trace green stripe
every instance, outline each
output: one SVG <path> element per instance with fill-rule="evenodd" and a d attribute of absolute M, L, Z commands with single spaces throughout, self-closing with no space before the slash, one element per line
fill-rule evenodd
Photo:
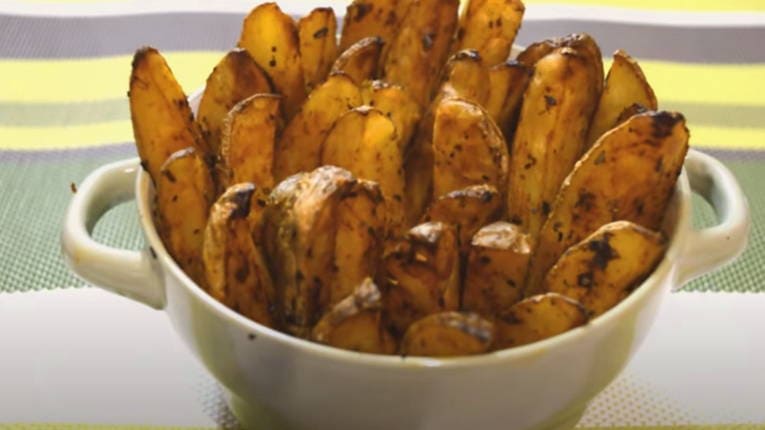
<path fill-rule="evenodd" d="M 26 103 L 0 102 L 0 126 L 48 127 L 53 126 L 70 126 L 123 120 L 130 117 L 129 106 L 127 98 L 86 102 L 64 103 Z"/>
<path fill-rule="evenodd" d="M 687 120 L 691 129 L 696 124 L 736 128 L 765 128 L 765 106 L 735 106 L 710 103 L 693 103 L 669 101 L 659 106 L 663 109 L 677 111 L 683 113 Z"/>

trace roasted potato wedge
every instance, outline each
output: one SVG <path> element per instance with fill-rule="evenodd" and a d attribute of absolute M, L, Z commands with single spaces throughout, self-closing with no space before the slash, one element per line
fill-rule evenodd
<path fill-rule="evenodd" d="M 340 50 L 344 51 L 358 41 L 367 37 L 374 36 L 382 38 L 386 46 L 393 40 L 401 22 L 408 9 L 409 4 L 411 0 L 354 0 L 347 8 L 342 29 L 340 44 Z"/>
<path fill-rule="evenodd" d="M 645 106 L 636 103 L 629 106 L 622 111 L 619 115 L 612 128 L 614 128 L 619 125 L 626 121 L 633 116 L 639 114 L 645 113 L 649 111 Z"/>
<path fill-rule="evenodd" d="M 202 255 L 207 283 L 211 295 L 230 308 L 255 321 L 268 326 L 275 325 L 270 311 L 275 303 L 275 290 L 261 251 L 253 241 L 248 220 L 253 195 L 256 188 L 253 183 L 242 183 L 233 185 L 226 190 L 211 208 L 208 222 L 204 232 L 203 249 Z"/>
<path fill-rule="evenodd" d="M 586 311 L 582 305 L 576 301 L 565 296 L 555 293 L 547 293 L 527 298 L 515 304 L 495 321 L 495 340 L 494 349 L 498 350 L 528 344 L 554 336 L 585 324 L 588 320 Z"/>
<path fill-rule="evenodd" d="M 545 56 L 536 63 L 535 70 L 525 94 L 518 127 L 514 137 L 510 181 L 507 203 L 510 220 L 522 226 L 534 239 L 548 215 L 553 201 L 561 184 L 581 155 L 586 143 L 586 137 L 590 119 L 597 105 L 598 97 L 596 78 L 592 75 L 587 58 L 570 48 L 563 47 Z"/>
<path fill-rule="evenodd" d="M 253 9 L 245 19 L 239 41 L 238 46 L 247 50 L 255 61 L 264 69 L 271 78 L 276 89 L 284 98 L 284 111 L 287 119 L 291 119 L 298 111 L 306 97 L 306 93 L 301 60 L 299 36 L 296 25 L 292 18 L 283 12 L 276 3 L 263 3 Z"/>
<path fill-rule="evenodd" d="M 396 342 L 384 327 L 381 320 L 382 298 L 380 291 L 370 278 L 366 278 L 351 294 L 335 305 L 316 323 L 312 330 L 312 340 L 328 345 L 348 350 L 370 353 L 385 354 L 392 354 L 396 352 Z"/>
<path fill-rule="evenodd" d="M 469 252 L 463 285 L 462 308 L 466 310 L 476 312 L 486 316 L 495 317 L 506 311 L 523 297 L 523 288 L 531 255 L 531 244 L 528 236 L 522 232 L 519 226 L 505 222 L 496 222 L 483 227 L 473 236 L 469 246 Z"/>
<path fill-rule="evenodd" d="M 411 0 L 405 16 L 398 27 L 385 60 L 383 73 L 386 80 L 403 86 L 421 106 L 427 106 L 433 89 L 434 80 L 427 78 L 438 75 L 449 54 L 450 45 L 457 23 L 459 0 Z"/>
<path fill-rule="evenodd" d="M 202 257 L 203 232 L 207 224 L 209 210 L 215 197 L 215 189 L 207 163 L 195 148 L 190 147 L 173 153 L 160 168 L 158 179 L 155 184 L 158 233 L 170 254 L 186 274 L 200 286 L 206 286 Z"/>
<path fill-rule="evenodd" d="M 543 286 L 543 291 L 557 292 L 580 302 L 593 317 L 600 315 L 623 300 L 653 269 L 662 257 L 666 247 L 666 240 L 661 234 L 627 221 L 617 221 L 605 225 L 581 242 L 569 248 L 547 274 Z"/>
<path fill-rule="evenodd" d="M 652 230 L 658 230 L 688 149 L 689 136 L 684 117 L 678 113 L 662 111 L 652 112 L 632 116 L 628 121 L 602 136 L 577 164 L 562 186 L 551 208 L 550 216 L 540 232 L 536 250 L 530 267 L 527 291 L 533 293 L 542 288 L 542 281 L 549 270 L 566 249 L 584 239 L 606 223 L 618 220 L 630 221 Z"/>
<path fill-rule="evenodd" d="M 411 141 L 422 114 L 422 110 L 419 105 L 401 86 L 388 83 L 384 81 L 376 80 L 363 83 L 361 87 L 361 92 L 363 104 L 373 107 L 381 111 L 393 121 L 399 136 L 398 141 L 402 154 L 406 154 L 409 142 Z"/>
<path fill-rule="evenodd" d="M 402 335 L 413 321 L 434 313 L 459 309 L 460 281 L 460 261 L 455 227 L 439 222 L 431 222 L 418 225 L 409 230 L 403 238 L 393 243 L 386 249 L 383 261 L 385 282 L 383 287 L 385 315 L 393 333 L 398 336 Z"/>
<path fill-rule="evenodd" d="M 488 80 L 492 89 L 484 106 L 501 130 L 507 142 L 511 144 L 516 128 L 524 94 L 534 70 L 513 60 L 495 65 L 489 69 Z"/>
<path fill-rule="evenodd" d="M 413 323 L 407 330 L 401 342 L 400 353 L 405 356 L 420 356 L 441 357 L 462 356 L 480 354 L 488 352 L 494 340 L 494 325 L 476 313 L 458 312 L 444 312 L 425 317 Z"/>
<path fill-rule="evenodd" d="M 336 120 L 350 109 L 362 105 L 361 92 L 351 78 L 344 74 L 333 74 L 311 93 L 299 112 L 287 125 L 278 143 L 275 156 L 274 175 L 277 182 L 293 174 L 312 170 L 319 166 L 321 154 L 321 146 Z"/>
<path fill-rule="evenodd" d="M 493 186 L 504 196 L 507 185 L 509 157 L 506 143 L 501 132 L 486 111 L 476 104 L 460 99 L 446 98 L 436 108 L 432 143 L 434 155 L 433 182 L 433 197 L 439 196 L 468 186 L 486 183 Z"/>
<path fill-rule="evenodd" d="M 332 73 L 344 72 L 359 85 L 368 80 L 373 80 L 377 78 L 377 72 L 384 41 L 379 37 L 373 36 L 359 40 L 341 53 L 332 66 Z"/>
<path fill-rule="evenodd" d="M 624 51 L 619 50 L 614 53 L 613 62 L 606 78 L 605 85 L 598 106 L 591 123 L 588 140 L 588 147 L 607 131 L 617 125 L 617 119 L 624 110 L 635 104 L 639 104 L 649 110 L 656 110 L 658 106 L 656 96 L 637 62 Z"/>
<path fill-rule="evenodd" d="M 312 10 L 308 15 L 301 18 L 297 24 L 301 58 L 304 80 L 308 93 L 326 79 L 338 55 L 337 38 L 337 19 L 333 9 L 329 7 L 320 7 Z"/>
<path fill-rule="evenodd" d="M 460 20 L 455 42 L 455 50 L 468 49 L 476 49 L 489 67 L 506 61 L 508 57 L 517 33 L 520 27 L 525 8 L 521 0 L 470 0 L 464 9 Z"/>
<path fill-rule="evenodd" d="M 280 114 L 281 96 L 273 94 L 255 94 L 237 104 L 229 113 L 224 123 L 221 156 L 224 184 L 235 184 L 245 182 L 251 182 L 267 190 L 271 190 L 274 185 L 273 169 L 274 149 L 276 140 L 282 127 Z"/>
<path fill-rule="evenodd" d="M 155 48 L 143 47 L 136 52 L 133 59 L 128 93 L 130 106 L 132 124 L 137 150 L 141 160 L 141 165 L 150 175 L 156 185 L 159 179 L 161 167 L 171 154 L 188 147 L 196 148 L 196 153 L 204 156 L 210 152 L 194 121 L 193 116 L 186 97 L 161 54 Z"/>
<path fill-rule="evenodd" d="M 456 97 L 466 99 L 484 107 L 490 96 L 490 92 L 494 91 L 489 80 L 489 70 L 476 50 L 462 50 L 450 57 L 444 68 L 441 84 L 436 94 L 433 105 L 437 105 L 443 97 Z"/>
<path fill-rule="evenodd" d="M 210 149 L 212 155 L 217 156 L 220 151 L 223 123 L 228 113 L 237 103 L 250 96 L 261 93 L 272 93 L 273 89 L 270 79 L 263 70 L 253 59 L 247 51 L 242 49 L 236 49 L 226 54 L 215 67 L 207 79 L 205 88 L 200 101 L 197 117 L 197 123 Z"/>
<path fill-rule="evenodd" d="M 465 255 L 469 248 L 474 234 L 485 225 L 499 220 L 503 213 L 503 207 L 502 196 L 495 187 L 485 184 L 471 186 L 445 194 L 434 200 L 430 205 L 423 218 L 423 222 L 440 221 L 456 227 L 461 252 Z"/>

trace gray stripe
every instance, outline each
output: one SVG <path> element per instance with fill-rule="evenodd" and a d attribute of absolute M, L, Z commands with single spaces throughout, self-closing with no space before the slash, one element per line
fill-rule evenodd
<path fill-rule="evenodd" d="M 228 50 L 236 44 L 244 14 L 234 13 L 165 13 L 145 15 L 130 15 L 89 18 L 32 17 L 0 14 L 0 57 L 21 58 L 51 58 L 96 57 L 111 55 L 131 54 L 138 46 L 149 44 L 165 51 L 184 50 Z M 598 40 L 604 53 L 608 54 L 621 47 L 637 58 L 686 62 L 749 63 L 765 62 L 765 51 L 760 44 L 765 38 L 765 27 L 677 27 L 640 24 L 569 20 L 526 20 L 518 38 L 518 43 L 526 44 L 549 37 L 576 32 L 588 32 Z"/>

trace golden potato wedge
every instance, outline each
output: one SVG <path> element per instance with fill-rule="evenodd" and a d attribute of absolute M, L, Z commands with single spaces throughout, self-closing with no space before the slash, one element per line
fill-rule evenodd
<path fill-rule="evenodd" d="M 295 173 L 310 171 L 320 165 L 321 147 L 336 120 L 350 109 L 361 105 L 362 101 L 360 91 L 351 78 L 344 74 L 333 74 L 322 84 L 311 93 L 298 114 L 287 125 L 278 143 L 275 156 L 274 173 L 275 180 L 278 182 Z"/>
<path fill-rule="evenodd" d="M 490 68 L 488 78 L 491 89 L 489 96 L 484 106 L 501 130 L 507 142 L 511 144 L 517 124 L 524 93 L 533 73 L 532 69 L 514 60 L 510 60 L 496 65 Z"/>
<path fill-rule="evenodd" d="M 433 182 L 433 196 L 436 197 L 468 186 L 486 183 L 493 186 L 504 196 L 507 186 L 509 156 L 507 146 L 501 132 L 486 111 L 479 106 L 466 100 L 446 98 L 436 107 L 432 143 L 434 155 Z"/>
<path fill-rule="evenodd" d="M 436 81 L 428 78 L 438 75 L 449 54 L 449 49 L 457 22 L 459 0 L 411 0 L 407 13 L 399 25 L 385 60 L 383 73 L 386 80 L 403 86 L 421 106 L 427 106 Z"/>
<path fill-rule="evenodd" d="M 533 67 L 540 59 L 559 48 L 564 47 L 568 47 L 577 51 L 587 59 L 587 65 L 592 68 L 593 75 L 599 78 L 596 82 L 598 93 L 602 92 L 603 80 L 603 70 L 602 55 L 599 47 L 595 41 L 589 34 L 583 33 L 575 33 L 562 37 L 549 39 L 529 45 L 525 50 L 518 55 L 517 61 L 529 67 Z"/>
<path fill-rule="evenodd" d="M 157 228 L 167 250 L 181 268 L 195 282 L 204 288 L 206 284 L 202 260 L 203 233 L 207 223 L 209 211 L 215 197 L 215 189 L 207 163 L 195 148 L 191 147 L 174 152 L 160 168 L 158 179 L 155 184 L 156 196 Z"/>
<path fill-rule="evenodd" d="M 380 291 L 370 278 L 365 278 L 352 293 L 334 306 L 317 322 L 312 331 L 312 340 L 321 343 L 339 348 L 361 352 L 383 354 L 392 354 L 396 352 L 396 342 L 383 326 L 381 321 L 382 299 Z"/>
<path fill-rule="evenodd" d="M 597 104 L 598 94 L 595 81 L 586 58 L 571 48 L 563 47 L 545 56 L 536 63 L 534 74 L 525 93 L 518 126 L 514 137 L 510 181 L 507 203 L 510 221 L 520 225 L 535 239 L 550 210 L 553 201 L 561 184 L 581 155 L 585 146 L 589 122 Z"/>
<path fill-rule="evenodd" d="M 359 85 L 368 80 L 373 80 L 377 78 L 377 72 L 383 45 L 381 37 L 373 36 L 359 40 L 341 53 L 332 66 L 332 73 L 344 72 Z"/>
<path fill-rule="evenodd" d="M 445 66 L 439 89 L 432 105 L 437 105 L 443 97 L 457 97 L 465 99 L 482 106 L 486 104 L 490 96 L 490 92 L 495 90 L 490 85 L 489 72 L 478 52 L 474 50 L 461 50 L 450 57 Z"/>
<path fill-rule="evenodd" d="M 142 167 L 149 173 L 154 183 L 158 182 L 161 168 L 170 155 L 184 148 L 193 147 L 197 149 L 197 154 L 204 156 L 209 153 L 207 145 L 194 122 L 193 116 L 186 97 L 161 54 L 155 48 L 145 47 L 136 51 L 132 63 L 132 70 L 130 78 L 129 100 L 134 136 Z"/>
<path fill-rule="evenodd" d="M 498 350 L 528 344 L 548 338 L 585 324 L 588 320 L 586 311 L 582 305 L 576 301 L 565 296 L 555 293 L 548 293 L 527 298 L 510 307 L 508 311 L 495 320 L 495 340 L 494 349 Z"/>
<path fill-rule="evenodd" d="M 281 96 L 273 94 L 256 94 L 241 101 L 228 114 L 223 127 L 223 137 L 221 149 L 221 156 L 224 184 L 235 184 L 245 182 L 251 182 L 268 191 L 274 187 L 273 166 L 275 141 L 282 127 L 280 114 Z"/>
<path fill-rule="evenodd" d="M 523 297 L 523 288 L 531 255 L 531 244 L 528 236 L 522 232 L 519 226 L 505 222 L 495 222 L 482 228 L 473 236 L 469 246 L 469 254 L 463 284 L 462 309 L 475 312 L 486 316 L 495 317 L 506 311 Z"/>
<path fill-rule="evenodd" d="M 358 41 L 367 37 L 374 36 L 382 38 L 386 46 L 393 40 L 401 22 L 408 9 L 409 0 L 354 0 L 347 8 L 342 29 L 340 44 L 340 50 L 344 51 Z"/>
<path fill-rule="evenodd" d="M 563 184 L 551 208 L 550 216 L 540 232 L 536 250 L 531 263 L 526 290 L 532 294 L 540 289 L 545 275 L 566 249 L 584 239 L 608 222 L 622 220 L 634 222 L 652 230 L 658 230 L 688 149 L 688 133 L 683 115 L 677 113 L 662 111 L 654 111 L 634 116 L 621 125 L 602 136 L 582 158 Z"/>
<path fill-rule="evenodd" d="M 248 220 L 253 194 L 256 188 L 253 183 L 242 183 L 233 185 L 226 190 L 211 208 L 209 220 L 204 232 L 203 249 L 202 254 L 206 278 L 210 294 L 223 304 L 258 323 L 273 327 L 274 320 L 271 314 L 272 307 L 275 303 L 275 292 L 268 269 L 261 251 L 252 239 Z"/>
<path fill-rule="evenodd" d="M 271 78 L 276 89 L 284 97 L 283 108 L 288 121 L 297 113 L 306 97 L 306 93 L 301 60 L 299 36 L 296 25 L 292 18 L 283 12 L 276 3 L 269 2 L 261 4 L 253 9 L 244 20 L 238 46 L 247 50 L 255 61 L 264 69 Z"/>
<path fill-rule="evenodd" d="M 494 339 L 494 325 L 476 313 L 458 312 L 444 312 L 427 316 L 411 324 L 403 337 L 400 349 L 400 353 L 405 356 L 418 356 L 441 357 L 461 356 L 481 354 L 489 351 Z"/>
<path fill-rule="evenodd" d="M 508 59 L 513 42 L 520 27 L 525 8 L 521 0 L 470 0 L 461 15 L 455 42 L 455 50 L 468 49 L 476 49 L 489 67 L 504 62 Z"/>
<path fill-rule="evenodd" d="M 418 103 L 401 86 L 392 84 L 379 80 L 364 82 L 361 88 L 361 92 L 363 104 L 371 106 L 381 111 L 393 121 L 399 136 L 398 142 L 403 155 L 407 152 L 409 142 L 410 142 L 422 115 L 422 110 Z"/>
<path fill-rule="evenodd" d="M 423 137 L 425 134 L 432 136 L 432 127 L 428 132 L 421 130 L 426 119 L 423 119 L 411 145 L 410 152 L 404 162 L 405 183 L 404 208 L 406 225 L 410 226 L 416 224 L 433 198 L 433 163 L 434 155 L 431 145 L 432 137 Z"/>
<path fill-rule="evenodd" d="M 600 315 L 620 302 L 649 274 L 662 258 L 666 247 L 666 240 L 661 234 L 627 221 L 617 221 L 605 225 L 579 243 L 569 248 L 547 274 L 543 286 L 543 291 L 557 292 L 580 302 L 592 317 Z"/>
<path fill-rule="evenodd" d="M 502 196 L 495 187 L 485 184 L 468 187 L 450 192 L 434 200 L 430 205 L 423 218 L 423 222 L 438 221 L 452 225 L 456 227 L 461 252 L 465 255 L 470 246 L 471 239 L 476 232 L 484 226 L 500 219 L 503 213 L 503 207 Z"/>
<path fill-rule="evenodd" d="M 385 315 L 393 333 L 398 336 L 402 335 L 412 322 L 431 314 L 446 311 L 458 310 L 460 296 L 460 262 L 455 228 L 447 224 L 438 222 L 429 222 L 414 227 L 401 239 L 392 244 L 386 249 L 383 259 L 385 285 L 383 287 Z"/>
<path fill-rule="evenodd" d="M 614 128 L 626 121 L 633 116 L 639 114 L 645 113 L 649 111 L 646 107 L 640 104 L 635 103 L 625 108 L 619 115 L 612 128 Z"/>
<path fill-rule="evenodd" d="M 207 79 L 206 86 L 201 98 L 197 115 L 197 123 L 210 149 L 212 155 L 218 155 L 220 151 L 223 123 L 229 111 L 243 99 L 258 93 L 272 93 L 273 89 L 270 79 L 263 70 L 253 59 L 247 51 L 242 49 L 236 49 L 227 53 L 215 67 Z"/>
<path fill-rule="evenodd" d="M 333 9 L 329 7 L 319 7 L 312 10 L 308 15 L 301 18 L 297 24 L 301 58 L 304 80 L 308 93 L 326 79 L 332 66 L 338 56 L 337 37 L 337 20 Z"/>
<path fill-rule="evenodd" d="M 614 52 L 613 62 L 606 78 L 605 85 L 598 106 L 591 123 L 588 140 L 588 148 L 601 136 L 616 125 L 617 120 L 622 112 L 634 104 L 639 104 L 650 110 L 656 110 L 658 106 L 656 97 L 641 68 L 635 60 L 622 50 Z"/>

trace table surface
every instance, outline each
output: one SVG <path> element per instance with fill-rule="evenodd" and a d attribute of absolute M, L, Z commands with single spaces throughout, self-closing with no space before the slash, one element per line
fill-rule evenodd
<path fill-rule="evenodd" d="M 138 46 L 150 44 L 162 50 L 184 89 L 189 93 L 200 87 L 221 55 L 235 44 L 244 14 L 254 6 L 254 0 L 144 2 L 132 0 L 6 0 L 0 4 L 0 188 L 3 197 L 0 206 L 0 323 L 0 381 L 7 375 L 6 360 L 29 364 L 32 359 L 4 347 L 30 324 L 53 323 L 52 315 L 21 307 L 34 314 L 10 313 L 17 320 L 2 316 L 2 309 L 15 309 L 15 303 L 61 296 L 74 305 L 96 293 L 69 274 L 60 255 L 58 239 L 64 210 L 71 197 L 71 191 L 91 170 L 107 162 L 135 156 L 126 92 L 132 54 Z M 637 58 L 658 96 L 660 108 L 684 112 L 688 120 L 692 147 L 717 156 L 734 172 L 748 197 L 754 221 L 748 250 L 736 263 L 690 283 L 671 300 L 678 308 L 694 303 L 725 303 L 723 310 L 703 319 L 729 323 L 728 317 L 754 312 L 751 303 L 763 304 L 760 293 L 765 292 L 765 222 L 765 194 L 760 190 L 765 180 L 765 26 L 765 2 L 757 0 L 640 0 L 527 0 L 526 18 L 516 41 L 521 45 L 552 36 L 584 31 L 594 35 L 606 55 L 621 47 Z M 96 239 L 111 245 L 137 250 L 143 245 L 132 202 L 113 208 L 96 227 Z M 22 391 L 12 391 L 0 382 L 0 422 L 47 423 L 53 415 L 11 415 L 4 406 L 24 399 Z M 136 416 L 137 421 L 107 421 L 111 424 L 212 426 L 220 422 L 198 408 L 188 417 L 207 416 L 208 422 L 154 422 L 149 414 Z M 697 197 L 694 202 L 694 224 L 700 227 L 715 224 L 715 215 L 706 203 Z M 745 401 L 745 391 L 717 397 L 715 412 Z M 92 407 L 74 420 L 62 415 L 57 422 L 100 424 L 98 412 Z M 743 415 L 738 411 L 719 423 L 733 424 L 746 417 L 748 423 L 765 423 L 765 416 Z M 309 1 L 279 1 L 285 9 L 298 15 L 305 12 Z M 51 348 L 33 351 L 50 353 L 46 365 L 55 370 L 61 353 Z M 193 364 L 185 378 L 198 372 L 212 394 L 216 388 Z M 331 0 L 320 2 L 342 12 L 347 2 Z M 754 335 L 753 326 L 740 326 L 742 340 Z M 641 422 L 594 422 L 590 425 L 635 425 Z M 160 350 L 169 357 L 184 356 L 185 350 Z M 90 307 L 83 318 L 103 315 L 94 307 Z M 669 345 L 660 342 L 654 347 L 658 357 Z M 688 362 L 701 363 L 700 355 L 687 353 Z M 35 396 L 26 399 L 28 406 L 40 401 Z M 725 366 L 739 365 L 720 357 Z M 652 424 L 677 424 L 670 422 L 648 422 Z M 711 422 L 689 420 L 690 424 Z"/>

